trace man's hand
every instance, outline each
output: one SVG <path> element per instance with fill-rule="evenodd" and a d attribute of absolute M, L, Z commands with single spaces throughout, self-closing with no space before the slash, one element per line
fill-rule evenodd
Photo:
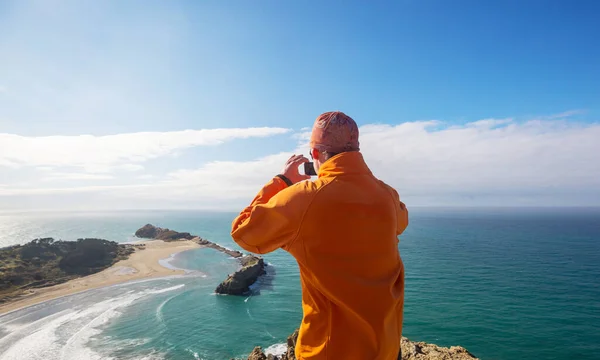
<path fill-rule="evenodd" d="M 308 175 L 301 175 L 299 172 L 299 166 L 310 161 L 302 155 L 294 155 L 289 158 L 284 167 L 282 174 L 290 180 L 294 184 L 304 180 L 308 180 L 312 177 Z"/>

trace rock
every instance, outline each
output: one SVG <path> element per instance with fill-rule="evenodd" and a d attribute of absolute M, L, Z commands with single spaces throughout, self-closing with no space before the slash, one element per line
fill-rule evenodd
<path fill-rule="evenodd" d="M 479 360 L 475 356 L 468 352 L 465 348 L 458 346 L 453 346 L 449 348 L 440 347 L 436 345 L 422 342 L 413 342 L 404 337 L 401 340 L 402 356 L 402 360 Z M 259 346 L 255 348 L 248 358 L 248 360 L 267 360 L 271 358 L 274 360 L 296 360 L 294 350 L 299 332 L 298 328 L 293 334 L 288 337 L 287 342 L 288 348 L 286 353 L 279 357 L 270 355 L 267 357 Z"/>
<path fill-rule="evenodd" d="M 191 240 L 194 241 L 200 245 L 214 249 L 229 255 L 235 258 L 241 258 L 244 254 L 238 251 L 228 249 L 204 239 L 202 239 L 199 237 L 195 237 Z"/>
<path fill-rule="evenodd" d="M 288 347 L 286 352 L 287 353 L 282 356 L 281 360 L 291 360 L 296 359 L 295 354 L 295 349 L 297 340 L 299 333 L 299 329 L 296 329 L 293 334 L 288 337 L 287 340 L 287 345 Z"/>
<path fill-rule="evenodd" d="M 156 238 L 158 232 L 158 228 L 150 224 L 146 224 L 135 232 L 135 236 L 141 238 L 145 238 L 152 239 Z"/>
<path fill-rule="evenodd" d="M 212 244 L 211 242 L 205 239 L 203 239 L 199 237 L 195 237 L 194 239 L 191 239 L 196 242 L 200 245 L 206 246 Z"/>
<path fill-rule="evenodd" d="M 402 352 L 402 359 L 405 360 L 471 360 L 478 359 L 464 348 L 459 346 L 453 346 L 449 348 L 441 347 L 434 344 L 430 344 L 423 342 L 413 342 L 404 337 L 403 337 L 401 342 Z"/>
<path fill-rule="evenodd" d="M 168 241 L 175 241 L 183 239 L 190 240 L 196 238 L 187 232 L 179 232 L 166 228 L 162 228 L 154 226 L 150 224 L 146 224 L 146 225 L 139 229 L 135 232 L 135 236 L 141 238 L 155 239 L 159 240 Z"/>
<path fill-rule="evenodd" d="M 257 281 L 258 277 L 266 273 L 264 261 L 262 258 L 251 255 L 247 255 L 239 259 L 242 265 L 242 268 L 232 274 L 216 288 L 215 292 L 219 294 L 238 295 L 242 295 L 247 293 L 250 291 L 249 287 Z"/>
<path fill-rule="evenodd" d="M 250 354 L 248 358 L 248 360 L 267 360 L 267 356 L 264 353 L 261 347 L 255 347 L 253 351 Z"/>

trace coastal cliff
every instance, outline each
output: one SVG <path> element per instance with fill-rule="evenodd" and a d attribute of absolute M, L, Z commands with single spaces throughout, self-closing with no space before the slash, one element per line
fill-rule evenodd
<path fill-rule="evenodd" d="M 401 340 L 402 356 L 402 360 L 478 360 L 478 358 L 468 352 L 465 348 L 458 346 L 453 346 L 448 348 L 422 342 L 413 342 L 404 337 Z M 298 329 L 293 334 L 288 337 L 287 342 L 287 349 L 285 354 L 279 356 L 269 355 L 265 354 L 261 347 L 255 347 L 247 359 L 248 360 L 296 360 L 294 350 L 298 335 Z"/>
<path fill-rule="evenodd" d="M 211 248 L 226 254 L 235 258 L 240 262 L 241 268 L 226 278 L 214 291 L 219 294 L 236 295 L 244 295 L 250 291 L 250 286 L 254 284 L 260 276 L 266 273 L 264 259 L 253 255 L 245 255 L 238 251 L 228 249 L 200 237 L 192 235 L 186 232 L 179 232 L 169 229 L 165 229 L 149 224 L 147 224 L 135 232 L 136 236 L 142 238 L 158 239 L 166 241 L 191 240 L 202 246 Z"/>

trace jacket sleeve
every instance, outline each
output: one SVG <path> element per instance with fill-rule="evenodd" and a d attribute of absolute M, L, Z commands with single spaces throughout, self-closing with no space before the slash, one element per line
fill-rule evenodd
<path fill-rule="evenodd" d="M 396 222 L 396 231 L 397 235 L 402 234 L 408 225 L 408 211 L 404 203 L 400 199 L 398 192 L 393 188 L 382 181 L 379 182 L 388 190 L 391 195 L 393 199 L 396 212 L 397 221 Z"/>
<path fill-rule="evenodd" d="M 289 187 L 280 179 L 276 177 L 264 186 L 249 206 L 244 209 L 232 224 L 231 236 L 238 245 L 248 251 L 260 254 L 271 252 L 281 247 L 290 246 L 298 235 L 303 216 L 310 202 L 311 197 L 309 192 L 305 191 L 309 185 L 304 183 L 300 183 Z"/>
<path fill-rule="evenodd" d="M 408 225 L 408 211 L 405 205 L 400 199 L 398 193 L 394 190 L 396 206 L 397 214 L 397 235 L 399 235 L 404 232 Z"/>

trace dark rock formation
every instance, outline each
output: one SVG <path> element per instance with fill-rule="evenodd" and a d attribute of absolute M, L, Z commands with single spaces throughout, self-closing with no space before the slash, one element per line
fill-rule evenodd
<path fill-rule="evenodd" d="M 404 337 L 401 339 L 402 356 L 402 360 L 478 360 L 475 356 L 468 352 L 465 348 L 458 346 L 453 346 L 449 348 L 440 347 L 436 345 L 422 342 L 413 342 Z M 296 360 L 294 350 L 298 334 L 298 329 L 287 339 L 287 352 L 281 356 L 265 355 L 261 347 L 255 347 L 251 354 L 249 355 L 248 360 Z"/>
<path fill-rule="evenodd" d="M 155 239 L 158 233 L 158 228 L 150 224 L 146 224 L 135 232 L 135 236 L 141 238 Z"/>
<path fill-rule="evenodd" d="M 159 240 L 170 241 L 175 241 L 184 239 L 186 240 L 190 240 L 194 238 L 190 233 L 184 232 L 179 232 L 165 228 L 156 227 L 150 224 L 146 224 L 146 225 L 139 229 L 135 232 L 135 236 L 141 238 L 155 239 Z"/>
<path fill-rule="evenodd" d="M 0 304 L 20 294 L 27 289 L 44 287 L 59 284 L 75 278 L 92 274 L 108 268 L 116 262 L 126 258 L 135 251 L 136 246 L 120 244 L 102 239 L 80 239 L 76 241 L 56 241 L 52 238 L 34 239 L 25 245 L 17 245 L 0 249 Z"/>
<path fill-rule="evenodd" d="M 219 294 L 240 295 L 247 294 L 250 290 L 250 286 L 255 283 L 258 277 L 266 273 L 264 261 L 263 259 L 252 255 L 248 255 L 238 259 L 243 267 L 234 273 L 229 275 L 227 279 L 217 286 L 215 292 Z"/>

